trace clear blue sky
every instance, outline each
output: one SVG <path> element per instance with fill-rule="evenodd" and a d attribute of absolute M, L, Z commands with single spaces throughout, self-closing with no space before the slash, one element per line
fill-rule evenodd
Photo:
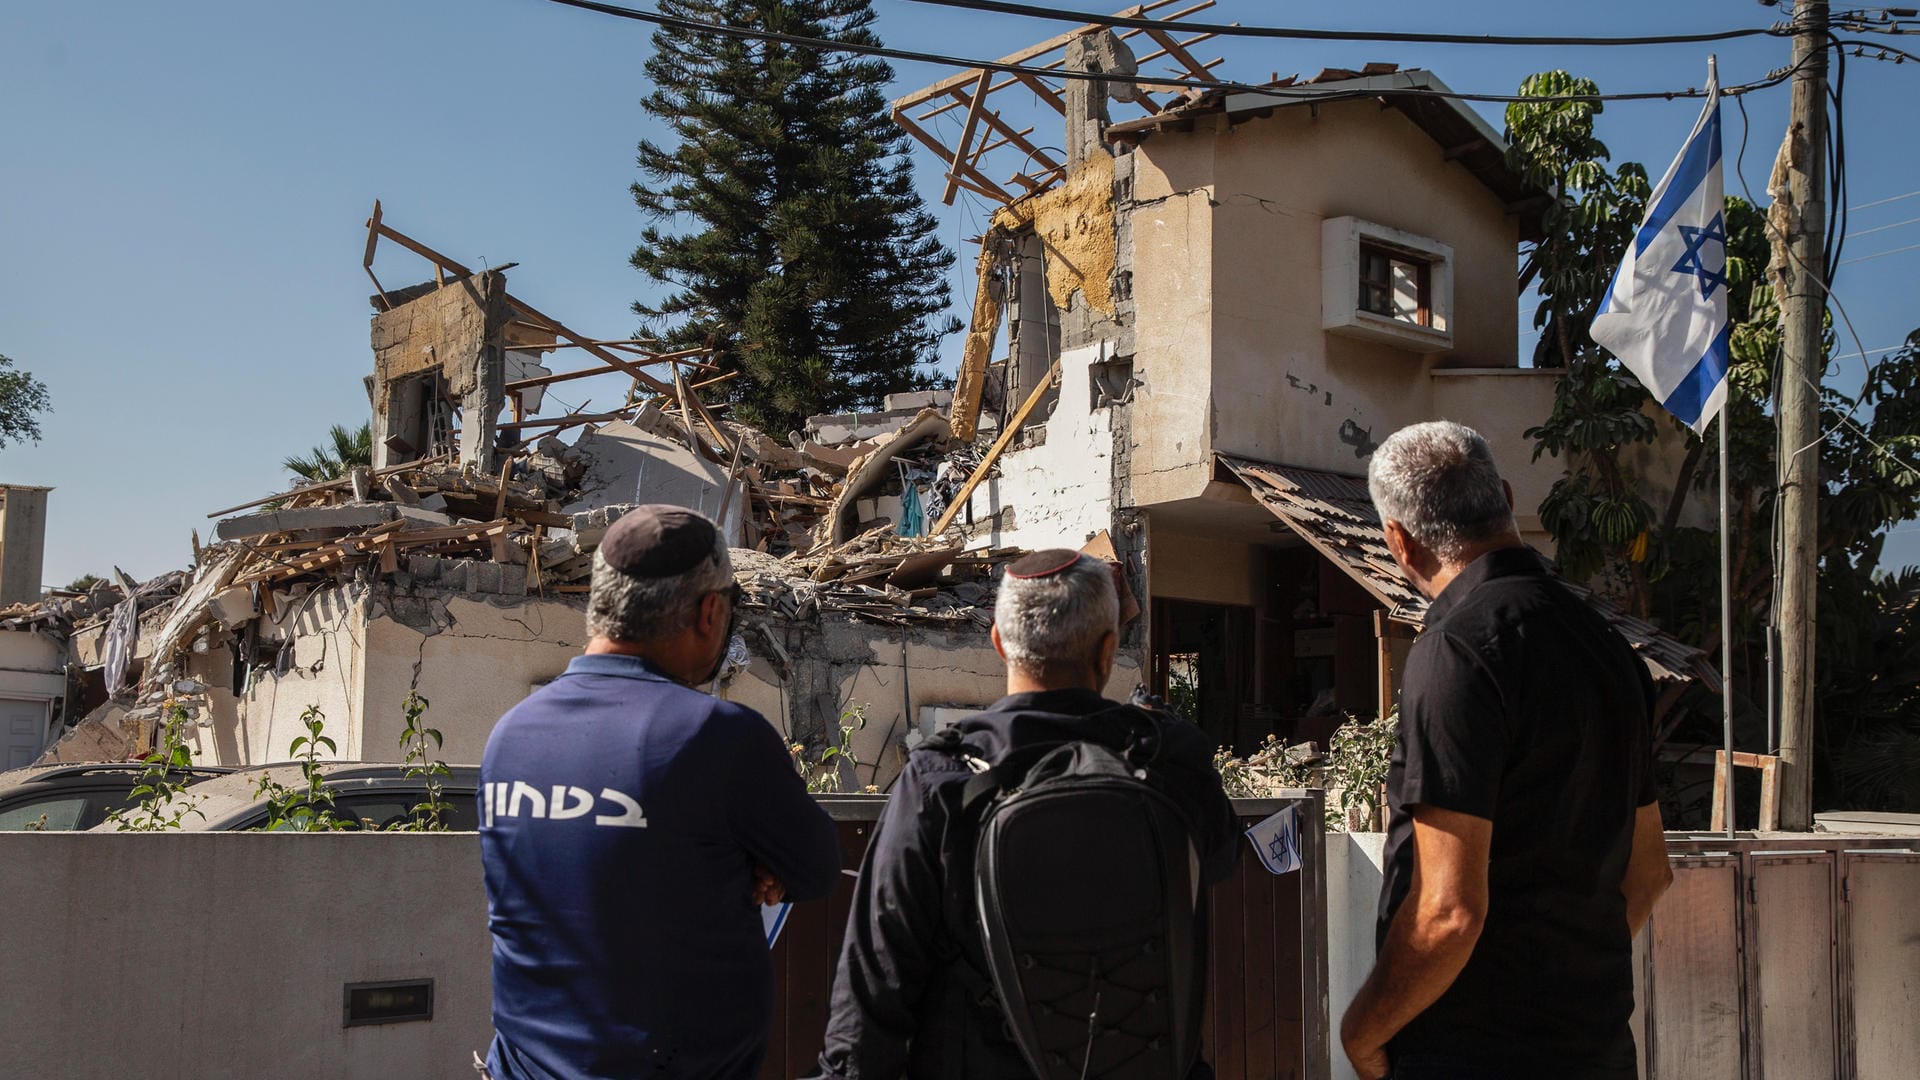
<path fill-rule="evenodd" d="M 347 0 L 303 5 L 215 0 L 65 3 L 13 0 L 0 18 L 0 350 L 47 383 L 55 401 L 41 445 L 0 450 L 0 481 L 53 485 L 45 579 L 54 584 L 117 564 L 139 578 L 187 563 L 191 528 L 207 533 L 206 513 L 284 487 L 280 459 L 314 445 L 330 423 L 365 419 L 370 286 L 358 266 L 369 207 L 382 198 L 390 223 L 472 266 L 517 261 L 515 293 L 584 332 L 618 338 L 635 328 L 627 306 L 648 288 L 626 262 L 643 224 L 628 195 L 636 140 L 659 131 L 640 111 L 649 28 L 535 0 Z M 1706 47 L 1523 49 L 1212 41 L 1196 52 L 1227 57 L 1223 75 L 1248 80 L 1377 60 L 1430 68 L 1458 90 L 1511 92 L 1526 73 L 1556 66 L 1592 76 L 1608 91 L 1689 87 L 1703 81 Z M 1315 4 L 1224 0 L 1201 19 L 1325 27 L 1501 33 L 1656 33 L 1768 24 L 1782 15 L 1751 1 L 1545 5 L 1530 2 Z M 1920 153 L 1910 137 L 1920 67 L 1853 61 L 1849 87 L 1850 163 L 1855 206 L 1920 189 Z M 881 36 L 896 47 L 995 57 L 1061 31 L 1058 24 L 876 0 Z M 1842 267 L 1836 286 L 1869 350 L 1896 344 L 1920 322 L 1920 251 Z M 1695 117 L 1697 102 L 1613 104 L 1600 121 L 1614 155 L 1663 171 Z M 1762 187 L 1785 121 L 1783 87 L 1749 96 L 1748 183 Z M 1788 63 L 1788 42 L 1757 38 L 1718 46 L 1723 82 L 1750 81 Z M 978 234 L 981 206 L 938 207 L 937 167 L 921 153 L 915 167 L 951 241 Z M 1920 225 L 1905 224 L 1853 240 L 1850 258 L 1920 243 Z M 1920 197 L 1856 213 L 1855 231 L 1920 218 Z M 389 287 L 424 277 L 422 264 L 393 250 L 377 267 Z M 617 400 L 620 387 L 587 381 L 562 388 L 566 402 Z M 935 81 L 944 69 L 899 64 L 896 93 Z M 1893 562 L 1920 562 L 1920 530 L 1897 533 Z M 955 300 L 964 316 L 972 254 L 960 245 Z M 1729 156 L 1738 147 L 1739 115 L 1728 107 Z"/>

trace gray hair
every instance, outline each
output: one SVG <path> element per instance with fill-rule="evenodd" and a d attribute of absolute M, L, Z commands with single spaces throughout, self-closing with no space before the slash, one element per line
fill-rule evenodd
<path fill-rule="evenodd" d="M 1474 544 L 1501 537 L 1516 529 L 1504 486 L 1485 438 L 1459 423 L 1441 420 L 1411 425 L 1392 434 L 1376 449 L 1369 466 L 1368 484 L 1370 495 L 1382 522 L 1397 521 L 1413 538 L 1448 563 L 1457 563 Z"/>
<path fill-rule="evenodd" d="M 1010 665 L 1035 673 L 1051 665 L 1079 665 L 1091 662 L 1102 636 L 1118 630 L 1119 604 L 1109 564 L 1084 553 L 1064 571 L 1044 577 L 1025 579 L 1004 575 L 996 595 L 994 620 Z"/>
<path fill-rule="evenodd" d="M 734 582 L 730 556 L 724 533 L 717 532 L 713 552 L 689 570 L 673 577 L 645 578 L 629 574 L 610 565 L 598 549 L 593 555 L 586 623 L 589 636 L 639 643 L 679 632 L 691 625 L 698 603 L 707 593 L 729 588 Z"/>

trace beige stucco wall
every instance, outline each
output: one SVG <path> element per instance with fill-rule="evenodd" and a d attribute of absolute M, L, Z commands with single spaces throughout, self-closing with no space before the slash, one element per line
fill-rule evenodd
<path fill-rule="evenodd" d="M 1538 507 L 1565 470 L 1565 462 L 1547 455 L 1534 461 L 1535 442 L 1524 435 L 1526 430 L 1545 422 L 1552 410 L 1558 373 L 1552 370 L 1512 368 L 1436 370 L 1432 378 L 1434 417 L 1456 421 L 1477 430 L 1488 440 L 1501 474 L 1513 488 L 1516 518 L 1526 539 L 1551 553 L 1552 540 L 1540 527 Z"/>
<path fill-rule="evenodd" d="M 819 625 L 820 637 L 810 656 L 783 682 L 773 664 L 761 656 L 719 688 L 719 696 L 755 709 L 789 740 L 804 738 L 809 722 L 838 723 L 841 715 L 859 705 L 867 722 L 852 737 L 860 785 L 888 786 L 902 767 L 908 734 L 921 728 L 922 710 L 938 706 L 978 711 L 1005 694 L 1005 670 L 985 631 L 952 631 L 921 627 L 891 628 L 825 613 Z M 1121 655 L 1105 689 L 1108 697 L 1123 701 L 1143 677 L 1136 657 Z"/>
<path fill-rule="evenodd" d="M 1264 551 L 1255 545 L 1176 531 L 1155 524 L 1147 557 L 1153 597 L 1236 605 L 1255 605 L 1257 584 L 1265 579 Z"/>
<path fill-rule="evenodd" d="M 1232 300 L 1232 291 L 1215 277 L 1221 265 L 1211 257 L 1218 216 L 1209 204 L 1215 166 L 1213 138 L 1197 134 L 1156 136 L 1134 155 L 1134 204 L 1130 212 L 1132 236 L 1131 264 L 1135 310 L 1134 377 L 1140 381 L 1132 408 L 1132 499 L 1143 506 L 1197 496 L 1211 474 L 1215 388 L 1222 380 L 1210 360 L 1216 345 L 1215 311 Z"/>
<path fill-rule="evenodd" d="M 324 589 L 279 603 L 275 616 L 260 620 L 261 637 L 292 640 L 293 655 L 285 676 L 259 671 L 244 697 L 232 694 L 232 657 L 225 646 L 189 656 L 185 674 L 203 685 L 204 707 L 185 734 L 196 759 L 206 764 L 243 765 L 288 760 L 291 740 L 305 732 L 298 719 L 307 708 L 317 705 L 324 717 L 326 736 L 335 741 L 339 760 L 362 758 L 366 669 L 371 661 L 364 646 L 370 594 L 364 585 Z"/>
<path fill-rule="evenodd" d="M 1438 367 L 1513 367 L 1517 335 L 1516 272 L 1518 226 L 1497 197 L 1398 112 L 1358 101 L 1277 111 L 1230 127 L 1220 118 L 1188 132 L 1155 132 L 1134 152 L 1133 295 L 1136 308 L 1136 368 L 1146 383 L 1135 406 L 1134 497 L 1141 506 L 1196 496 L 1210 473 L 1208 454 L 1219 452 L 1347 473 L 1363 472 L 1373 444 L 1403 425 L 1440 416 L 1463 402 L 1429 374 Z M 1431 356 L 1322 331 L 1321 224 L 1348 215 L 1436 240 L 1453 248 L 1453 349 Z M 1545 418 L 1552 392 L 1523 381 L 1508 385 L 1485 380 L 1474 390 L 1495 396 L 1473 404 L 1482 423 L 1516 431 Z M 1502 457 L 1518 488 L 1543 494 L 1559 467 L 1532 463 L 1530 442 Z"/>
<path fill-rule="evenodd" d="M 584 616 L 579 609 L 558 601 L 533 599 L 509 605 L 454 596 L 445 603 L 445 620 L 426 632 L 379 612 L 366 629 L 368 668 L 365 686 L 363 755 L 372 760 L 397 760 L 400 756 L 399 737 L 404 725 L 402 704 L 410 688 L 418 691 L 430 704 L 422 722 L 443 733 L 442 759 L 450 762 L 479 763 L 490 731 L 501 716 L 541 684 L 561 674 L 586 643 Z"/>
<path fill-rule="evenodd" d="M 250 1080 L 273 1076 L 381 1080 L 397 1077 L 471 1079 L 471 1053 L 490 1042 L 490 948 L 476 834 L 182 834 L 0 833 L 0 901 L 0 955 L 16 978 L 4 1015 L 4 1074 L 13 1077 L 191 1077 L 197 1080 Z M 343 1028 L 342 995 L 346 983 L 433 978 L 433 1020 Z"/>

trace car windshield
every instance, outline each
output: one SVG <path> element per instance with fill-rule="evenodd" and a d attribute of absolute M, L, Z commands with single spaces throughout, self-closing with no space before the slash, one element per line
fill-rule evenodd
<path fill-rule="evenodd" d="M 53 831 L 65 831 L 79 829 L 90 799 L 83 795 L 50 796 L 52 797 L 0 811 L 0 831 L 40 830 Z"/>

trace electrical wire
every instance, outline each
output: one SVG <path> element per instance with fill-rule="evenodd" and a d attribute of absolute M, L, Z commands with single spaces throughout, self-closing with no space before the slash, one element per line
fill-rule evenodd
<path fill-rule="evenodd" d="M 1592 37 L 1490 35 L 1350 30 L 1329 30 L 1163 20 L 1142 17 L 1079 12 L 1003 0 L 907 0 L 928 5 L 1010 14 L 1055 21 L 1125 28 L 1200 33 L 1221 37 L 1368 42 L 1518 46 L 1627 46 L 1715 42 L 1757 36 L 1787 36 L 1790 32 L 1781 25 L 1732 29 L 1691 34 L 1617 37 L 1602 36 Z"/>
<path fill-rule="evenodd" d="M 1910 219 L 1857 231 L 1850 234 L 1857 237 L 1890 230 L 1897 228 L 1920 223 L 1920 218 L 1910 218 Z"/>
<path fill-rule="evenodd" d="M 1707 91 L 1699 88 L 1602 94 L 1536 95 L 1473 93 L 1416 87 L 1327 90 L 1304 86 L 1289 87 L 1166 76 L 1143 76 L 1054 68 L 917 51 L 860 42 L 804 36 L 672 16 L 590 0 L 546 0 L 551 3 L 695 34 L 709 34 L 738 39 L 786 44 L 827 53 L 847 53 L 968 70 L 981 70 L 1105 84 L 1149 83 L 1157 86 L 1255 94 L 1284 101 L 1321 102 L 1392 95 L 1493 103 L 1671 100 L 1706 97 Z M 1792 76 L 1793 68 L 1780 68 L 1755 81 L 1720 88 L 1722 97 L 1734 97 L 1778 85 Z"/>
<path fill-rule="evenodd" d="M 1885 54 L 1893 54 L 1895 58 L 1892 62 L 1896 64 L 1911 61 L 1920 63 L 1920 55 L 1883 43 L 1862 41 L 1855 39 L 1844 40 L 1834 37 L 1835 45 L 1857 48 L 1861 50 L 1874 50 L 1884 55 L 1874 56 L 1866 56 L 1864 52 L 1855 54 L 1867 59 L 1886 60 Z M 919 2 L 933 2 L 933 0 L 919 0 Z"/>
<path fill-rule="evenodd" d="M 1849 207 L 1850 211 L 1864 210 L 1889 204 L 1918 196 L 1920 196 L 1920 190 L 1917 190 Z"/>
<path fill-rule="evenodd" d="M 1846 260 L 1839 265 L 1855 264 L 1880 258 L 1904 253 L 1920 249 L 1920 244 L 1915 244 Z"/>

